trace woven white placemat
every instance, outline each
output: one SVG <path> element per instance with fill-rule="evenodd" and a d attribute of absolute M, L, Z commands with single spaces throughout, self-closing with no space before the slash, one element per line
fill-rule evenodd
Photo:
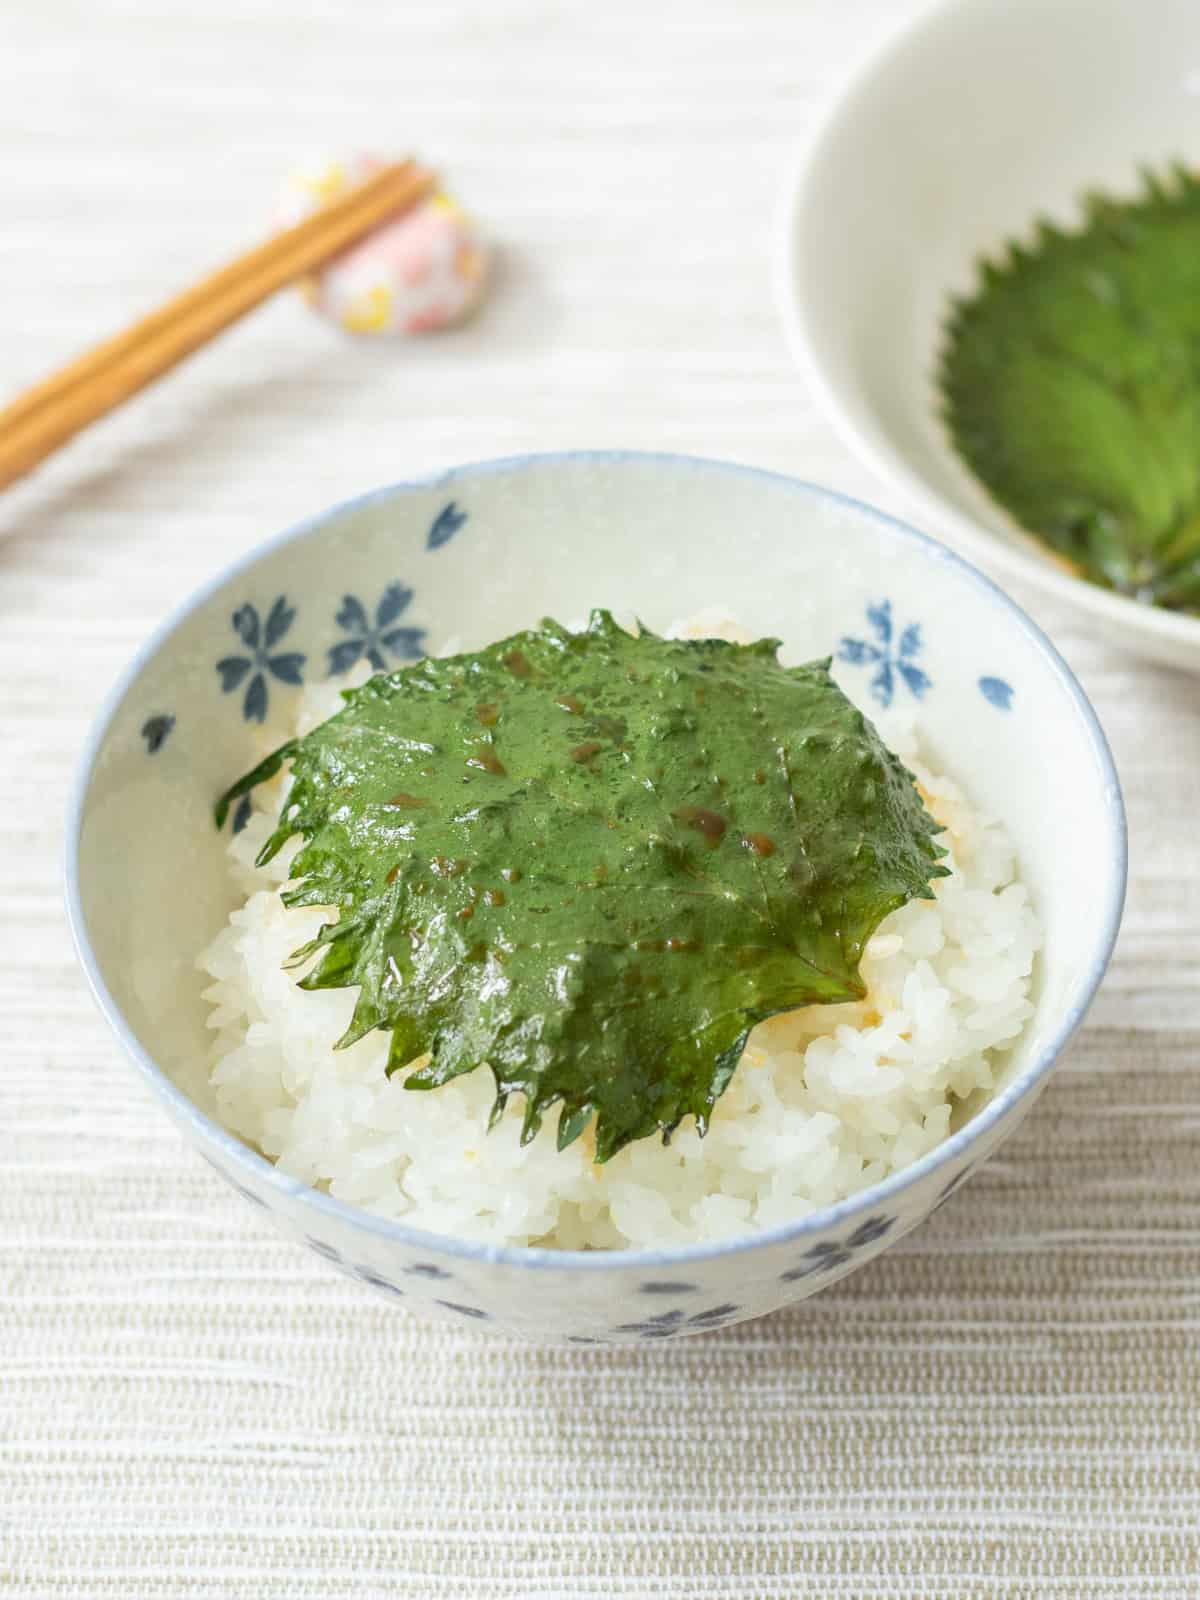
<path fill-rule="evenodd" d="M 250 236 L 278 171 L 311 149 L 419 144 L 505 241 L 502 286 L 483 318 L 450 339 L 393 349 L 340 339 L 289 301 L 272 306 L 0 501 L 0 1497 L 0 1593 L 23 1597 L 487 1600 L 1084 1597 L 1194 1596 L 1200 1570 L 1200 1161 L 1199 686 L 1111 655 L 1066 614 L 1032 603 L 1083 676 L 1115 743 L 1134 830 L 1132 896 L 1117 961 L 1089 1024 L 1025 1129 L 934 1221 L 860 1273 L 797 1311 L 671 1346 L 606 1353 L 527 1350 L 409 1319 L 276 1238 L 185 1149 L 119 1059 L 74 967 L 62 918 L 57 862 L 68 773 L 102 691 L 148 628 L 203 578 L 259 537 L 364 486 L 459 459 L 561 445 L 639 445 L 738 456 L 890 502 L 827 431 L 787 361 L 766 292 L 770 210 L 788 148 L 836 71 L 897 8 L 881 0 L 581 6 L 466 0 L 288 7 L 264 0 L 167 9 L 144 0 L 42 0 L 0 24 L 1 382 L 14 389 Z"/>

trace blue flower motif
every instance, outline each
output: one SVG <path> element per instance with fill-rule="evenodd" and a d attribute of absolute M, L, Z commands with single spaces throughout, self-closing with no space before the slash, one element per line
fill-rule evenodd
<path fill-rule="evenodd" d="M 282 683 L 299 686 L 306 655 L 296 652 L 277 653 L 275 648 L 285 636 L 294 621 L 296 613 L 287 603 L 285 596 L 279 595 L 263 623 L 256 607 L 247 601 L 232 616 L 232 627 L 249 653 L 225 657 L 216 663 L 223 693 L 233 692 L 249 677 L 242 708 L 245 720 L 263 723 L 268 706 L 268 679 L 273 676 Z"/>
<path fill-rule="evenodd" d="M 428 531 L 426 548 L 430 550 L 436 549 L 448 542 L 467 521 L 467 514 L 459 509 L 453 500 L 441 510 Z"/>
<path fill-rule="evenodd" d="M 991 704 L 1004 711 L 1010 711 L 1014 692 L 1012 687 L 1006 680 L 991 676 L 983 676 L 978 679 L 978 687 L 983 695 Z"/>
<path fill-rule="evenodd" d="M 797 1281 L 807 1277 L 828 1272 L 848 1264 L 852 1258 L 851 1253 L 843 1246 L 824 1241 L 807 1248 L 799 1264 L 779 1275 L 782 1282 Z"/>
<path fill-rule="evenodd" d="M 793 1282 L 815 1275 L 829 1272 L 849 1264 L 857 1252 L 884 1237 L 894 1226 L 895 1219 L 881 1215 L 874 1215 L 864 1220 L 841 1242 L 821 1241 L 809 1247 L 804 1253 L 798 1265 L 782 1273 L 780 1277 L 782 1282 Z"/>
<path fill-rule="evenodd" d="M 388 670 L 385 652 L 404 659 L 417 659 L 426 653 L 424 628 L 397 625 L 397 619 L 406 611 L 414 596 L 413 590 L 396 581 L 385 590 L 375 610 L 374 623 L 370 619 L 365 606 L 354 594 L 345 595 L 335 621 L 350 636 L 337 643 L 328 650 L 330 675 L 347 672 L 364 654 L 376 673 Z"/>
<path fill-rule="evenodd" d="M 919 700 L 932 685 L 932 680 L 915 662 L 923 647 L 920 625 L 912 622 L 896 636 L 890 599 L 866 607 L 866 615 L 874 640 L 843 637 L 838 652 L 839 659 L 853 665 L 874 666 L 876 670 L 870 682 L 870 691 L 877 702 L 886 709 L 891 705 L 899 678 Z"/>
<path fill-rule="evenodd" d="M 490 1313 L 483 1309 L 465 1304 L 441 1299 L 437 1299 L 435 1303 L 466 1317 L 485 1320 L 490 1320 Z"/>
<path fill-rule="evenodd" d="M 381 1291 L 398 1298 L 404 1298 L 404 1291 L 388 1279 L 372 1269 L 364 1266 L 354 1265 L 351 1269 L 352 1275 L 361 1281 Z"/>
<path fill-rule="evenodd" d="M 846 1242 L 847 1247 L 853 1251 L 875 1242 L 886 1235 L 894 1225 L 895 1218 L 878 1215 L 874 1215 L 864 1220 L 851 1234 Z"/>
<path fill-rule="evenodd" d="M 173 714 L 158 714 L 147 719 L 140 731 L 146 742 L 147 754 L 154 755 L 159 751 L 174 727 L 176 719 Z"/>
<path fill-rule="evenodd" d="M 633 1333 L 644 1339 L 665 1339 L 681 1333 L 702 1331 L 722 1326 L 742 1309 L 734 1303 L 725 1303 L 688 1316 L 682 1308 L 675 1308 L 664 1313 L 621 1325 L 612 1331 L 620 1333 Z"/>

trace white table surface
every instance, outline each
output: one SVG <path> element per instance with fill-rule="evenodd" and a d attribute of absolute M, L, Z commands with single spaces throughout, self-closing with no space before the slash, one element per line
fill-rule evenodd
<path fill-rule="evenodd" d="M 59 851 L 68 778 L 98 700 L 144 634 L 198 583 L 264 535 L 364 487 L 462 460 L 532 449 L 613 445 L 702 452 L 783 469 L 903 510 L 838 444 L 786 356 L 768 288 L 772 206 L 792 148 L 840 71 L 907 7 L 884 0 L 616 0 L 589 6 L 533 0 L 334 1 L 12 1 L 0 10 L 0 384 L 13 391 L 254 237 L 280 172 L 311 151 L 420 149 L 499 239 L 503 271 L 486 314 L 456 335 L 397 347 L 338 336 L 288 297 L 273 304 L 0 499 L 0 1565 L 0 1593 L 18 1596 L 425 1597 L 993 1597 L 1194 1596 L 1200 1583 L 1200 825 L 1200 684 L 1117 656 L 1066 612 L 1021 594 L 1079 672 L 1115 744 L 1132 824 L 1132 890 L 1118 957 L 1089 1022 L 1027 1126 L 949 1208 L 865 1270 L 798 1310 L 668 1347 L 604 1353 L 526 1350 L 407 1318 L 278 1238 L 183 1147 L 118 1055 L 77 973 L 60 908 Z"/>

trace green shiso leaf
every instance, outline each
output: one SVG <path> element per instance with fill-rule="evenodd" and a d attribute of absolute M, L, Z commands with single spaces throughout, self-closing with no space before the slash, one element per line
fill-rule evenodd
<path fill-rule="evenodd" d="M 1200 182 L 1180 167 L 1161 178 L 1147 177 L 1141 198 L 1127 203 L 1092 195 L 1082 230 L 1066 233 L 1042 223 L 1030 246 L 1011 245 L 1004 260 L 983 266 L 979 291 L 953 308 L 940 372 L 945 415 L 956 448 L 997 502 L 1091 579 L 1129 596 L 1192 612 L 1200 611 Z"/>
<path fill-rule="evenodd" d="M 432 1089 L 486 1064 L 495 1077 L 497 1115 L 512 1094 L 523 1095 L 525 1139 L 557 1103 L 559 1145 L 571 1143 L 595 1118 L 596 1160 L 692 1114 L 701 1129 L 735 1070 L 749 1030 L 761 1019 L 796 1006 L 860 998 L 862 948 L 882 918 L 913 897 L 929 897 L 941 852 L 911 776 L 829 677 L 828 660 L 786 670 L 776 662 L 777 642 L 667 641 L 646 632 L 632 637 L 600 610 L 578 635 L 550 621 L 474 654 L 421 662 L 347 692 L 345 709 L 304 737 L 291 741 L 228 791 L 216 814 L 291 759 L 294 782 L 279 824 L 258 859 L 265 864 L 293 834 L 304 837 L 284 903 L 335 908 L 337 915 L 297 957 L 320 954 L 303 987 L 360 989 L 345 1045 L 374 1029 L 391 1030 L 389 1072 L 428 1052 L 429 1062 L 405 1077 L 408 1089 Z"/>

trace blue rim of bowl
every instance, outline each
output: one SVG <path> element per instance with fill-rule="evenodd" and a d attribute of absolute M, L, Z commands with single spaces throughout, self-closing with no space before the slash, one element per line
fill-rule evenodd
<path fill-rule="evenodd" d="M 1149 654 L 1155 643 L 1177 649 L 1157 657 L 1178 661 L 1177 647 L 1200 648 L 1200 619 L 1129 598 L 1059 569 L 1052 558 L 1039 550 L 1037 538 L 1014 521 L 1009 538 L 956 507 L 936 486 L 910 467 L 885 433 L 876 442 L 859 426 L 817 354 L 812 332 L 813 319 L 796 287 L 802 278 L 795 255 L 801 219 L 808 211 L 807 191 L 827 143 L 873 80 L 915 38 L 936 28 L 949 12 L 969 10 L 975 0 L 932 0 L 916 12 L 887 28 L 860 55 L 825 98 L 788 169 L 776 206 L 772 273 L 774 297 L 789 351 L 817 398 L 827 419 L 847 448 L 883 482 L 907 497 L 915 514 L 931 520 L 950 536 L 960 539 L 973 556 L 992 561 L 1013 577 L 1030 583 L 1061 600 L 1141 635 Z"/>
<path fill-rule="evenodd" d="M 983 1139 L 1049 1072 L 1083 1019 L 1107 968 L 1120 924 L 1127 877 L 1127 826 L 1120 785 L 1107 739 L 1081 685 L 1047 636 L 1000 587 L 945 545 L 864 502 L 808 482 L 762 468 L 683 454 L 629 450 L 574 450 L 498 457 L 391 484 L 341 502 L 265 541 L 203 585 L 153 632 L 110 690 L 94 722 L 74 776 L 66 817 L 65 878 L 67 913 L 76 952 L 101 1012 L 150 1087 L 193 1134 L 199 1147 L 212 1146 L 256 1188 L 265 1186 L 323 1216 L 406 1248 L 489 1264 L 563 1270 L 659 1269 L 677 1267 L 806 1238 L 882 1208 L 903 1192 L 950 1164 Z M 621 462 L 738 475 L 789 489 L 803 497 L 841 505 L 959 573 L 993 605 L 1010 615 L 1068 692 L 1086 728 L 1104 791 L 1109 826 L 1112 874 L 1106 910 L 1084 983 L 1046 1046 L 1017 1079 L 983 1107 L 965 1126 L 909 1167 L 835 1205 L 786 1223 L 723 1240 L 667 1249 L 575 1251 L 536 1246 L 496 1245 L 428 1232 L 370 1214 L 285 1175 L 209 1117 L 169 1078 L 132 1032 L 104 980 L 90 940 L 79 892 L 79 849 L 85 803 L 98 754 L 116 713 L 143 669 L 168 638 L 210 597 L 266 556 L 382 499 L 443 487 L 493 473 L 567 464 L 613 464 Z"/>

